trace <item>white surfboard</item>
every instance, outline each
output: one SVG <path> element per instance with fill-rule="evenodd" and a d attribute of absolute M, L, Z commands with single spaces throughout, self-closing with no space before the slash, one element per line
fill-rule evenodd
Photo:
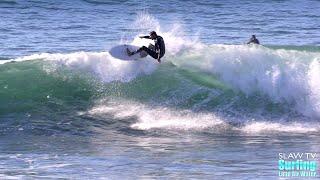
<path fill-rule="evenodd" d="M 125 45 L 119 45 L 114 47 L 109 50 L 110 55 L 113 56 L 113 57 L 121 60 L 132 61 L 141 59 L 147 56 L 148 54 L 144 51 L 139 52 L 141 53 L 137 53 L 131 56 L 129 56 L 127 52 L 127 48 L 128 48 L 130 52 L 136 51 L 136 50 L 140 48 L 141 47 L 131 45 L 127 45 L 123 44 Z"/>

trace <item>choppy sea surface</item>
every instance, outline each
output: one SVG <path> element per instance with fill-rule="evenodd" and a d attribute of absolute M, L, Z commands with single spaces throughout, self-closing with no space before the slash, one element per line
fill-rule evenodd
<path fill-rule="evenodd" d="M 158 178 L 179 179 L 280 179 L 278 168 L 279 153 L 307 152 L 320 153 L 320 0 L 256 0 L 179 1 L 175 0 L 163 1 L 63 0 L 0 0 L 0 179 L 154 179 Z M 138 61 L 123 61 L 110 56 L 109 49 L 120 44 L 146 45 L 153 42 L 137 38 L 154 29 L 164 38 L 167 50 L 161 64 L 149 57 Z M 245 45 L 252 34 L 256 35 L 262 45 Z"/>

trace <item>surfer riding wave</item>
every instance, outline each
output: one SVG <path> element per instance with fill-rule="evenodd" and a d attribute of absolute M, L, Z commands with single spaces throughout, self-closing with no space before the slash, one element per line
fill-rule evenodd
<path fill-rule="evenodd" d="M 148 55 L 149 55 L 155 59 L 160 63 L 161 62 L 161 58 L 164 56 L 165 52 L 165 45 L 164 41 L 162 37 L 157 35 L 158 34 L 154 31 L 151 31 L 149 36 L 140 36 L 140 38 L 143 38 L 150 39 L 154 40 L 155 44 L 154 46 L 152 45 L 148 46 L 150 47 L 143 46 L 137 50 L 133 52 L 131 52 L 128 48 L 127 51 L 128 55 L 131 56 L 142 51 L 144 51 L 148 53 Z"/>

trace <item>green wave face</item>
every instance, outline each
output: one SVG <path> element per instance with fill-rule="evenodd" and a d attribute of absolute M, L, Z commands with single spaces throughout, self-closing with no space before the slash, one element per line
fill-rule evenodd
<path fill-rule="evenodd" d="M 8 62 L 0 65 L 0 116 L 2 120 L 1 125 L 7 131 L 23 127 L 27 129 L 24 133 L 55 134 L 57 132 L 67 132 L 73 134 L 87 133 L 92 131 L 91 127 L 106 128 L 111 123 L 126 123 L 143 119 L 142 127 L 149 127 L 147 114 L 139 114 L 139 110 L 131 110 L 142 105 L 141 110 L 153 113 L 152 109 L 157 109 L 156 113 L 180 114 L 177 118 L 188 118 L 189 115 L 184 116 L 185 111 L 193 116 L 208 118 L 204 113 L 219 115 L 223 122 L 238 126 L 244 123 L 254 121 L 258 119 L 265 121 L 294 121 L 317 120 L 317 85 L 319 69 L 318 59 L 318 53 L 280 49 L 274 50 L 266 47 L 214 46 L 206 49 L 207 55 L 201 49 L 195 53 L 191 50 L 182 52 L 175 56 L 169 53 L 165 63 L 159 65 L 150 59 L 136 62 L 126 62 L 113 59 L 106 53 L 90 53 L 82 52 L 70 54 L 46 54 L 14 62 Z M 121 120 L 122 116 L 118 117 L 117 109 L 123 111 L 134 111 L 128 122 Z M 107 114 L 102 116 L 90 113 L 100 106 L 108 106 L 114 110 L 107 109 Z M 310 109 L 314 114 L 309 114 L 305 109 Z M 114 120 L 120 118 L 120 122 Z M 193 117 L 192 122 L 197 119 Z"/>
<path fill-rule="evenodd" d="M 0 74 L 1 78 L 0 83 L 0 100 L 1 98 L 0 111 L 1 115 L 12 113 L 20 112 L 41 111 L 42 108 L 54 108 L 51 110 L 63 110 L 64 107 L 69 106 L 85 104 L 90 100 L 94 92 L 90 82 L 86 81 L 78 74 L 62 70 L 51 74 L 45 71 L 46 63 L 38 60 L 30 61 L 12 63 L 8 63 L 0 66 Z"/>
<path fill-rule="evenodd" d="M 91 73 L 86 72 L 86 70 L 71 70 L 66 67 L 61 67 L 57 68 L 50 62 L 39 60 L 28 61 L 13 63 L 8 63 L 0 66 L 2 80 L 0 82 L 0 97 L 2 101 L 0 108 L 0 115 L 5 116 L 14 113 L 23 114 L 28 113 L 42 115 L 48 113 L 53 113 L 79 111 L 84 110 L 100 99 L 125 99 L 153 105 L 164 106 L 181 109 L 189 109 L 197 111 L 213 111 L 226 108 L 245 111 L 252 112 L 256 109 L 264 108 L 265 111 L 282 112 L 289 107 L 283 107 L 278 103 L 274 103 L 264 95 L 258 93 L 248 97 L 244 94 L 219 80 L 216 76 L 209 73 L 193 70 L 186 68 L 179 68 L 171 63 L 165 64 L 149 75 L 140 76 L 128 82 L 115 81 L 109 82 L 104 82 L 98 77 Z"/>

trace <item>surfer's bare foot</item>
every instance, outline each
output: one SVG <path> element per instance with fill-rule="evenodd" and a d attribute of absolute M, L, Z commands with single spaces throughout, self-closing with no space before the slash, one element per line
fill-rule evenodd
<path fill-rule="evenodd" d="M 128 48 L 126 49 L 127 51 L 128 56 L 132 56 L 134 53 L 135 52 L 131 52 Z"/>
<path fill-rule="evenodd" d="M 161 63 L 161 60 L 159 59 L 156 60 L 160 63 Z"/>

